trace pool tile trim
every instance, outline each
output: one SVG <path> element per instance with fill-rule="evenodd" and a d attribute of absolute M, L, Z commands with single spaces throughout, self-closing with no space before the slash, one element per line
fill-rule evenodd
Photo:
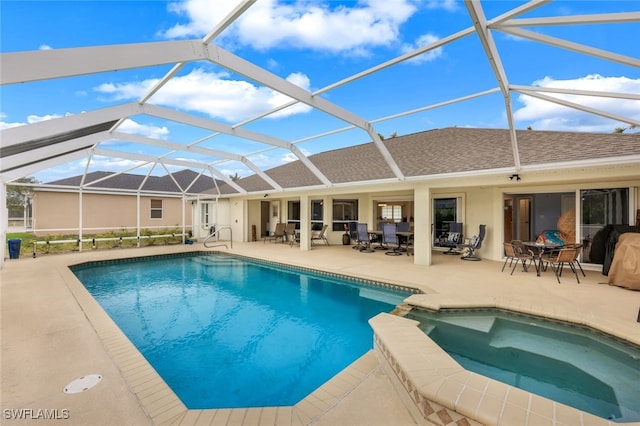
<path fill-rule="evenodd" d="M 355 283 L 384 288 L 391 290 L 406 292 L 410 294 L 423 294 L 422 290 L 413 287 L 379 281 L 330 272 L 306 267 L 268 260 L 260 259 L 248 256 L 217 251 L 192 251 L 186 252 L 143 256 L 82 262 L 68 266 L 72 271 L 78 269 L 95 266 L 129 263 L 166 259 L 199 256 L 225 256 L 231 258 L 241 259 L 255 263 L 269 265 L 281 268 L 285 268 L 319 275 L 327 277 L 340 279 Z"/>

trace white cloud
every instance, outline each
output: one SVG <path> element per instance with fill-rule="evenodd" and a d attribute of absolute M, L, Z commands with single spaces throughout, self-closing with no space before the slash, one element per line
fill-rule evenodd
<path fill-rule="evenodd" d="M 402 53 L 408 53 L 417 49 L 421 47 L 426 46 L 435 42 L 439 40 L 438 36 L 431 34 L 424 34 L 418 38 L 414 44 L 403 44 L 401 48 Z M 413 58 L 405 62 L 416 64 L 419 64 L 425 62 L 433 61 L 442 55 L 443 49 L 442 47 L 438 47 Z"/>
<path fill-rule="evenodd" d="M 426 3 L 426 7 L 432 9 L 442 9 L 453 12 L 459 10 L 459 0 L 428 0 Z"/>
<path fill-rule="evenodd" d="M 152 138 L 161 139 L 166 139 L 169 134 L 169 129 L 165 126 L 161 127 L 142 124 L 130 119 L 126 119 L 118 128 L 117 130 L 124 133 L 134 134 Z"/>
<path fill-rule="evenodd" d="M 261 0 L 250 7 L 222 37 L 231 37 L 237 42 L 259 49 L 285 46 L 299 48 L 308 48 L 333 52 L 347 52 L 353 54 L 366 54 L 366 49 L 378 46 L 386 46 L 397 41 L 399 36 L 399 27 L 411 17 L 417 9 L 413 2 L 406 0 L 388 0 L 384 1 L 370 0 L 358 2 L 354 7 L 336 6 L 331 2 L 311 4 L 307 2 L 286 2 L 280 3 L 275 0 Z M 233 1 L 191 0 L 171 4 L 170 10 L 185 16 L 189 22 L 174 26 L 163 34 L 167 38 L 203 36 L 225 17 L 237 2 Z M 431 6 L 446 7 L 455 6 L 455 1 L 430 1 Z"/>
<path fill-rule="evenodd" d="M 53 48 L 51 46 L 47 45 L 41 45 L 39 48 L 39 50 L 52 50 Z"/>
<path fill-rule="evenodd" d="M 21 126 L 27 124 L 35 123 L 52 119 L 62 117 L 62 115 L 52 114 L 43 116 L 31 115 L 27 116 L 27 122 L 13 122 L 7 123 L 9 122 L 0 121 L 0 129 L 6 129 Z M 0 114 L 0 119 L 6 118 L 6 114 Z"/>
<path fill-rule="evenodd" d="M 290 98 L 265 87 L 260 87 L 246 81 L 228 79 L 228 73 L 220 73 L 208 72 L 202 69 L 195 69 L 188 74 L 173 78 L 150 99 L 151 103 L 172 107 L 184 110 L 201 112 L 212 118 L 221 119 L 231 122 L 236 122 L 272 109 L 277 106 L 290 101 Z M 95 90 L 115 100 L 128 100 L 141 98 L 158 80 L 150 79 L 141 82 L 113 83 L 105 83 L 95 88 Z M 273 118 L 308 112 L 311 108 L 304 104 L 299 104 L 274 114 Z M 294 73 L 287 77 L 287 80 L 305 89 L 309 89 L 310 83 L 308 77 L 299 73 Z"/>
<path fill-rule="evenodd" d="M 520 95 L 517 100 L 525 105 L 514 112 L 514 118 L 518 121 L 528 122 L 534 130 L 562 130 L 596 132 L 611 132 L 616 127 L 625 127 L 623 123 L 613 123 L 610 119 L 524 95 Z M 592 74 L 584 77 L 570 80 L 555 80 L 551 77 L 546 77 L 533 83 L 533 86 L 603 92 L 632 93 L 640 93 L 640 79 L 632 79 L 625 77 L 607 77 L 596 74 Z M 606 112 L 626 118 L 640 120 L 640 101 L 591 96 L 544 93 L 546 95 Z"/>
<path fill-rule="evenodd" d="M 56 114 L 49 114 L 44 116 L 30 115 L 27 117 L 27 121 L 29 124 L 34 123 L 45 121 L 58 118 L 60 118 L 63 116 Z"/>

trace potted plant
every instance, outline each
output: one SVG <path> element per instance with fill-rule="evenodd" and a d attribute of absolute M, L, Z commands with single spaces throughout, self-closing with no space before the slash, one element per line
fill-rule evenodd
<path fill-rule="evenodd" d="M 350 245 L 351 241 L 351 237 L 350 237 L 348 225 L 346 223 L 343 225 L 344 231 L 344 235 L 343 233 L 342 239 L 343 245 Z"/>

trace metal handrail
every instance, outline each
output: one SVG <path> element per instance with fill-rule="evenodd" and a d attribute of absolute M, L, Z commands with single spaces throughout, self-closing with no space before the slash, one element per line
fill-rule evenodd
<path fill-rule="evenodd" d="M 207 244 L 208 241 L 215 236 L 219 236 L 220 231 L 223 230 L 228 229 L 230 232 L 230 248 L 232 248 L 232 240 L 233 242 L 232 233 L 232 228 L 229 226 L 225 226 L 214 230 L 204 241 L 203 243 L 204 247 L 209 248 L 223 246 L 228 249 L 227 245 L 225 244 L 221 244 L 209 246 Z"/>

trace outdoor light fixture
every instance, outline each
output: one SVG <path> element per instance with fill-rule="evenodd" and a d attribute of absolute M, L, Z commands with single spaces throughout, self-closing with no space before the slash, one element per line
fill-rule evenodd
<path fill-rule="evenodd" d="M 519 181 L 521 180 L 521 176 L 520 178 L 519 174 L 515 173 L 508 177 L 509 180 L 512 181 L 514 180 Z"/>

